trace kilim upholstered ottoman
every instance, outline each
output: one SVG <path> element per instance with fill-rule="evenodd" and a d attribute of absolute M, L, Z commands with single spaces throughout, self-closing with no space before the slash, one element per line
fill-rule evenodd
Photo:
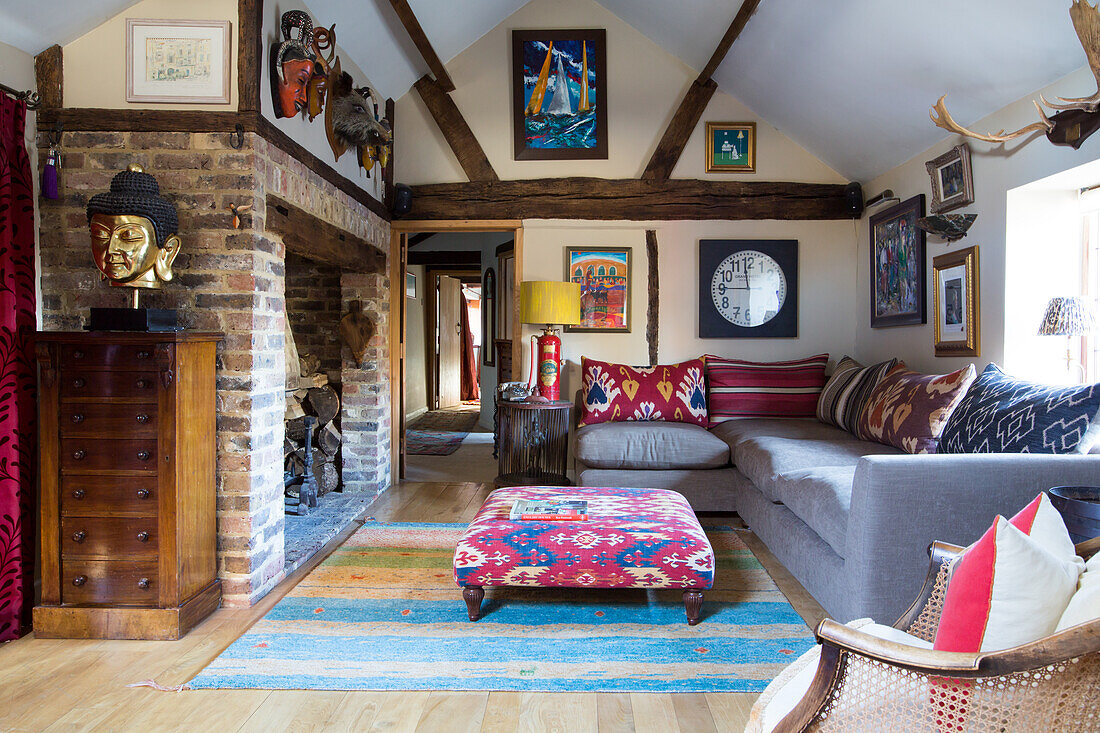
<path fill-rule="evenodd" d="M 478 620 L 485 586 L 521 586 L 589 588 L 682 588 L 689 625 L 698 623 L 704 591 L 713 587 L 715 563 L 712 547 L 686 499 L 675 491 L 655 489 L 609 488 L 516 487 L 499 489 L 490 495 L 458 543 L 454 558 L 454 576 L 463 593 L 471 622 Z M 509 512 L 516 499 L 560 499 L 564 498 L 588 500 L 588 519 L 584 521 L 509 521 Z"/>

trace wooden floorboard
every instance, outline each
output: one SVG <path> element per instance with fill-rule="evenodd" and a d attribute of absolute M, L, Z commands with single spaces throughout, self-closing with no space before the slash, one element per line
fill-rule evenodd
<path fill-rule="evenodd" d="M 146 687 L 130 688 L 125 685 L 152 678 L 162 685 L 179 685 L 190 679 L 260 618 L 357 527 L 356 523 L 327 545 L 325 549 L 250 609 L 219 609 L 180 641 L 168 642 L 35 639 L 32 635 L 0 647 L 0 731 L 7 733 L 106 731 L 345 731 L 384 731 L 388 733 L 565 732 L 629 733 L 633 731 L 717 733 L 742 732 L 756 694 L 743 693 L 671 694 L 577 694 L 498 692 L 382 692 L 219 690 L 163 692 Z M 405 483 L 386 492 L 364 513 L 381 521 L 470 522 L 493 486 L 473 483 Z M 802 616 L 812 627 L 825 613 L 751 533 L 745 539 Z"/>

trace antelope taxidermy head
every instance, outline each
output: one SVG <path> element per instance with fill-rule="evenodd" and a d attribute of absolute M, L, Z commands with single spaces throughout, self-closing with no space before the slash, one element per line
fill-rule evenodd
<path fill-rule="evenodd" d="M 1041 106 L 1039 101 L 1033 101 L 1041 120 L 1011 132 L 1001 131 L 991 134 L 978 133 L 961 126 L 952 117 L 945 106 L 945 96 L 941 96 L 930 112 L 930 117 L 937 126 L 947 131 L 990 143 L 1001 143 L 1036 132 L 1043 132 L 1051 143 L 1065 145 L 1078 149 L 1086 139 L 1100 128 L 1100 44 L 1100 9 L 1089 4 L 1087 0 L 1074 0 L 1068 12 L 1097 84 L 1097 92 L 1090 96 L 1078 98 L 1060 98 L 1054 103 L 1040 95 Z M 1048 116 L 1044 106 L 1057 113 Z"/>

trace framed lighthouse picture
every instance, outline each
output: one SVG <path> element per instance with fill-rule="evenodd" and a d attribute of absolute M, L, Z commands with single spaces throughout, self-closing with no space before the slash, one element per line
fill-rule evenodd
<path fill-rule="evenodd" d="M 514 159 L 521 160 L 607 159 L 608 155 L 607 128 L 606 32 L 602 29 L 554 30 L 513 30 L 512 35 L 513 65 L 512 71 L 513 97 Z"/>

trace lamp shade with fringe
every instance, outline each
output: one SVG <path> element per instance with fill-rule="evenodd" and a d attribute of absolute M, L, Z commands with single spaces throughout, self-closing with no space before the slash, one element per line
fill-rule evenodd
<path fill-rule="evenodd" d="M 1091 300 L 1078 296 L 1056 297 L 1051 299 L 1047 307 L 1038 335 L 1084 335 L 1094 332 L 1097 326 L 1095 313 Z"/>
<path fill-rule="evenodd" d="M 575 325 L 581 322 L 580 303 L 581 287 L 579 283 L 559 281 L 521 281 L 520 288 L 521 321 L 528 324 L 565 325 Z"/>

